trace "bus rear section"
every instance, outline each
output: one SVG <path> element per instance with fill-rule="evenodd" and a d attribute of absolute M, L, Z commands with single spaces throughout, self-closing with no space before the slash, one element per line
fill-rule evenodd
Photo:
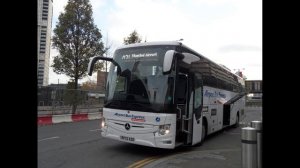
<path fill-rule="evenodd" d="M 208 86 L 204 86 L 204 92 L 203 111 L 202 109 L 204 119 L 206 120 L 207 126 L 207 135 L 208 135 L 223 129 L 226 127 L 232 126 L 234 125 L 238 126 L 239 123 L 244 117 L 245 95 L 242 93 L 238 93 L 218 88 Z"/>

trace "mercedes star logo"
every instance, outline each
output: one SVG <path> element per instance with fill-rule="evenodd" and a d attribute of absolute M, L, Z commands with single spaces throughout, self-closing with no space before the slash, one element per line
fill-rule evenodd
<path fill-rule="evenodd" d="M 125 124 L 125 129 L 128 130 L 130 129 L 130 124 L 128 123 Z"/>

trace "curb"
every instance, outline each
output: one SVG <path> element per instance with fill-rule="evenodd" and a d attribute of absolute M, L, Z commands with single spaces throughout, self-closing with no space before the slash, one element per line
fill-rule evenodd
<path fill-rule="evenodd" d="M 43 125 L 48 125 L 60 123 L 67 122 L 74 122 L 83 121 L 99 119 L 101 118 L 101 113 L 99 112 L 95 113 L 90 113 L 74 114 L 56 115 L 39 116 L 37 119 L 37 122 L 38 126 Z"/>

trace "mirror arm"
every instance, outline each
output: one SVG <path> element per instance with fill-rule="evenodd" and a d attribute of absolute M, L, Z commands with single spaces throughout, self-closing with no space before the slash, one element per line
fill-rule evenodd
<path fill-rule="evenodd" d="M 89 63 L 88 68 L 88 75 L 91 76 L 92 76 L 92 73 L 94 68 L 94 64 L 99 60 L 109 61 L 112 62 L 116 67 L 117 65 L 119 72 L 121 69 L 121 68 L 119 64 L 113 60 L 113 58 L 98 56 L 94 57 L 92 59 Z"/>

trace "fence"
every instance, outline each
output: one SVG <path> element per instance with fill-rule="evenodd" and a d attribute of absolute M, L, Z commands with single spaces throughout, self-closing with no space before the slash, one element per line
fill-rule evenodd
<path fill-rule="evenodd" d="M 103 107 L 104 98 L 104 94 L 103 93 L 92 90 L 85 90 L 63 89 L 47 88 L 43 88 L 38 90 L 38 116 L 46 115 L 67 114 L 71 114 L 72 112 L 72 108 L 76 108 L 75 112 L 76 114 L 85 113 L 101 112 Z"/>
<path fill-rule="evenodd" d="M 262 105 L 262 99 L 252 99 L 246 98 L 246 106 L 255 107 L 253 106 L 257 107 L 261 107 Z"/>
<path fill-rule="evenodd" d="M 43 115 L 66 114 L 72 114 L 72 106 L 76 106 L 76 114 L 81 113 L 101 112 L 103 107 L 104 99 L 104 93 L 99 91 L 91 90 L 82 90 L 66 89 L 50 87 L 43 88 L 38 88 L 38 116 Z M 246 98 L 246 107 L 262 107 L 262 99 L 252 99 Z"/>

